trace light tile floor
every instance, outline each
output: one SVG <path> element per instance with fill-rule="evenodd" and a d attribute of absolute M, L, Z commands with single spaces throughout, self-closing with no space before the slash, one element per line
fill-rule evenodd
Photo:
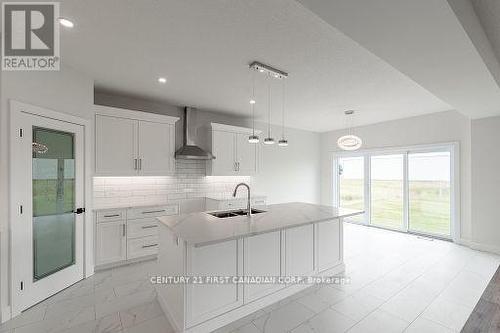
<path fill-rule="evenodd" d="M 388 332 L 458 332 L 463 326 L 500 262 L 499 256 L 472 250 L 452 243 L 350 224 L 345 224 L 345 248 L 346 276 L 351 278 L 351 284 L 345 285 L 315 286 L 220 329 L 217 333 L 234 332 L 246 333 L 279 332 Z M 155 272 L 155 261 L 149 261 L 99 272 L 39 304 L 0 326 L 0 333 L 86 333 L 90 332 L 149 333 L 172 333 L 173 329 L 165 318 L 155 298 L 154 288 L 149 282 L 149 276 Z"/>

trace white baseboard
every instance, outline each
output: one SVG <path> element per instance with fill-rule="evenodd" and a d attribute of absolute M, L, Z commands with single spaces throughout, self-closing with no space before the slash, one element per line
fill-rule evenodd
<path fill-rule="evenodd" d="M 469 246 L 471 249 L 498 254 L 500 255 L 500 246 L 488 245 L 475 242 L 470 242 Z"/>
<path fill-rule="evenodd" d="M 456 241 L 456 243 L 470 248 L 475 250 L 492 253 L 495 254 L 500 255 L 500 246 L 490 245 L 485 244 L 477 242 L 467 239 L 460 239 Z"/>
<path fill-rule="evenodd" d="M 3 323 L 11 319 L 11 308 L 10 306 L 6 306 L 2 308 L 1 313 L 1 323 Z"/>
<path fill-rule="evenodd" d="M 150 255 L 133 259 L 119 261 L 111 263 L 98 265 L 94 266 L 94 272 L 98 272 L 100 271 L 118 267 L 132 264 L 144 261 L 148 261 L 157 259 L 157 254 L 152 254 L 154 255 Z"/>

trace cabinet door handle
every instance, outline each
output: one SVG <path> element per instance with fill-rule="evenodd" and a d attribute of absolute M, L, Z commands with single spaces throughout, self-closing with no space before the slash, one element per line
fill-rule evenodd
<path fill-rule="evenodd" d="M 167 210 L 163 209 L 161 210 L 147 211 L 143 211 L 142 214 L 146 214 L 159 213 L 164 212 Z"/>
<path fill-rule="evenodd" d="M 142 226 L 142 229 L 146 229 L 155 228 L 159 226 L 157 225 L 149 225 L 147 226 Z"/>
<path fill-rule="evenodd" d="M 159 244 L 156 243 L 155 244 L 145 245 L 142 246 L 142 248 L 146 248 L 155 247 Z"/>
<path fill-rule="evenodd" d="M 124 238 L 126 235 L 126 228 L 125 224 L 122 224 L 122 234 Z"/>
<path fill-rule="evenodd" d="M 142 170 L 142 159 L 143 158 L 139 159 L 139 170 Z"/>
<path fill-rule="evenodd" d="M 134 159 L 134 170 L 138 170 L 138 159 Z"/>
<path fill-rule="evenodd" d="M 240 171 L 240 162 L 237 163 L 238 167 L 238 171 Z"/>
<path fill-rule="evenodd" d="M 105 215 L 102 217 L 109 218 L 114 217 L 118 217 L 121 215 L 119 214 L 114 214 L 110 215 Z"/>

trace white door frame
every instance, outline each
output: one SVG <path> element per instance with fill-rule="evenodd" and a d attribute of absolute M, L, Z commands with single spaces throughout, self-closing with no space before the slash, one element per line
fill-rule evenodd
<path fill-rule="evenodd" d="M 457 243 L 461 238 L 460 232 L 461 228 L 460 185 L 460 167 L 459 142 L 445 142 L 443 143 L 421 145 L 413 145 L 401 147 L 393 147 L 366 149 L 353 152 L 339 151 L 332 152 L 333 158 L 332 170 L 333 174 L 332 178 L 333 204 L 339 206 L 339 181 L 337 169 L 338 167 L 338 158 L 345 157 L 364 156 L 365 160 L 365 183 L 368 182 L 368 186 L 365 186 L 365 207 L 367 207 L 367 218 L 370 219 L 370 186 L 371 182 L 370 165 L 370 157 L 374 155 L 379 155 L 402 154 L 404 158 L 404 172 L 407 173 L 408 154 L 415 153 L 420 153 L 436 151 L 446 151 L 450 152 L 450 179 L 452 183 L 450 197 L 451 210 L 450 233 L 450 239 Z M 408 230 L 408 218 L 407 214 L 408 208 L 406 205 L 408 200 L 404 199 L 404 220 L 405 226 Z M 405 195 L 407 195 L 407 188 L 404 188 Z M 366 225 L 372 225 L 368 220 Z M 404 174 L 405 178 L 409 175 Z"/>
<path fill-rule="evenodd" d="M 94 274 L 94 259 L 93 250 L 94 244 L 92 216 L 92 205 L 91 154 L 92 150 L 91 139 L 92 134 L 90 121 L 82 118 L 66 114 L 21 102 L 9 100 L 10 112 L 10 147 L 9 158 L 10 162 L 9 169 L 9 189 L 10 197 L 14 198 L 15 188 L 13 179 L 15 174 L 13 171 L 15 167 L 13 157 L 15 153 L 14 147 L 16 142 L 15 137 L 19 135 L 19 127 L 18 122 L 23 114 L 27 114 L 65 122 L 82 126 L 83 130 L 83 166 L 84 174 L 83 189 L 84 193 L 83 200 L 83 207 L 87 208 L 83 218 L 83 277 L 86 278 Z M 13 317 L 19 314 L 20 310 L 13 305 L 13 292 L 18 286 L 18 282 L 13 277 L 12 261 L 13 257 L 13 245 L 11 241 L 10 246 L 10 262 L 9 266 L 10 278 L 10 315 Z M 11 240 L 12 240 L 12 225 L 18 218 L 18 205 L 11 199 L 9 206 L 9 227 Z"/>

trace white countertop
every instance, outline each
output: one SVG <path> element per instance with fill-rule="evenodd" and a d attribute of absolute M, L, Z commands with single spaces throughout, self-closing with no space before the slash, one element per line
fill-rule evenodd
<path fill-rule="evenodd" d="M 158 217 L 161 224 L 169 228 L 175 235 L 193 246 L 201 246 L 215 243 L 293 227 L 361 214 L 364 212 L 362 211 L 335 207 L 296 202 L 281 204 L 269 205 L 265 208 L 266 212 L 253 215 L 252 217 L 242 216 L 226 218 L 218 218 L 204 212 L 175 216 Z"/>
<path fill-rule="evenodd" d="M 177 203 L 169 203 L 149 204 L 140 204 L 136 205 L 136 204 L 131 205 L 133 204 L 126 203 L 128 204 L 124 204 L 104 205 L 100 205 L 91 209 L 94 211 L 101 211 L 108 210 L 121 209 L 138 208 L 157 207 L 161 206 L 178 205 Z"/>

